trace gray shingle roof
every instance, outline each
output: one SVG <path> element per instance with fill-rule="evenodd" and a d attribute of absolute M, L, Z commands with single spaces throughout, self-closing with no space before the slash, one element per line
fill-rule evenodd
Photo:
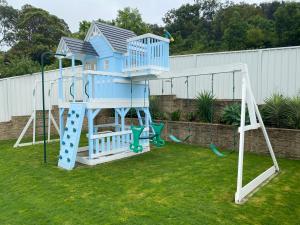
<path fill-rule="evenodd" d="M 94 22 L 98 28 L 110 43 L 114 49 L 115 50 L 123 53 L 127 52 L 127 44 L 126 40 L 129 38 L 135 37 L 137 35 L 132 31 L 124 29 L 114 26 L 98 22 Z"/>
<path fill-rule="evenodd" d="M 62 38 L 65 42 L 67 46 L 72 53 L 86 54 L 87 55 L 98 56 L 97 52 L 95 50 L 91 44 L 90 42 L 84 41 L 77 39 L 66 37 L 62 37 Z"/>

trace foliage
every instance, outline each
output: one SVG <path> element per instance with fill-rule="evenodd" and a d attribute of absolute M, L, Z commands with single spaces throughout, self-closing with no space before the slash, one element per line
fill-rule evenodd
<path fill-rule="evenodd" d="M 280 46 L 284 46 L 299 45 L 300 41 L 300 3 L 292 2 L 288 3 L 284 3 L 279 7 L 278 8 L 274 14 L 275 18 L 275 24 Z"/>
<path fill-rule="evenodd" d="M 145 22 L 143 22 L 141 15 L 137 8 L 134 8 L 126 7 L 122 10 L 118 10 L 118 14 L 116 19 L 114 21 L 115 25 L 122 28 L 126 29 L 131 30 L 137 34 L 138 35 L 145 34 L 143 33 L 148 33 L 150 30 Z"/>
<path fill-rule="evenodd" d="M 189 122 L 195 121 L 197 116 L 195 112 L 188 112 L 186 116 L 187 121 L 191 121 Z"/>
<path fill-rule="evenodd" d="M 263 119 L 266 125 L 274 126 L 280 128 L 285 127 L 289 127 L 289 120 L 287 116 L 289 110 L 288 109 L 288 99 L 282 95 L 280 94 L 274 94 L 269 98 L 265 99 L 265 103 L 262 107 L 262 111 L 261 109 Z"/>
<path fill-rule="evenodd" d="M 72 37 L 75 38 L 79 39 L 84 40 L 85 37 L 90 27 L 91 23 L 91 22 L 84 20 L 80 22 L 79 25 L 79 31 L 75 33 L 72 34 Z"/>
<path fill-rule="evenodd" d="M 64 21 L 42 9 L 36 8 L 30 5 L 26 5 L 21 8 L 20 14 L 17 25 L 18 32 L 17 33 L 17 44 L 10 51 L 18 50 L 19 54 L 24 55 L 29 57 L 33 60 L 39 62 L 42 52 L 52 50 L 56 48 L 62 36 L 68 36 L 70 33 L 68 26 Z"/>
<path fill-rule="evenodd" d="M 223 45 L 229 50 L 233 50 L 244 49 L 246 48 L 246 44 L 244 40 L 246 39 L 247 31 L 247 22 L 243 21 L 241 16 L 239 12 L 235 11 L 234 12 L 232 18 L 229 20 L 228 27 L 225 29 L 223 39 Z"/>
<path fill-rule="evenodd" d="M 131 108 L 126 115 L 127 118 L 137 118 L 138 116 L 137 117 L 137 112 L 135 108 Z M 114 117 L 114 114 L 113 115 Z"/>
<path fill-rule="evenodd" d="M 179 121 L 181 116 L 181 111 L 180 110 L 176 110 L 176 111 L 171 112 L 170 119 L 173 121 Z"/>
<path fill-rule="evenodd" d="M 153 119 L 163 119 L 161 120 L 165 119 L 165 116 L 163 112 L 161 111 L 159 102 L 159 98 L 156 96 L 150 96 L 149 107 L 150 112 Z"/>
<path fill-rule="evenodd" d="M 8 65 L 5 64 L 2 57 L 2 59 L 0 59 L 0 78 L 3 78 L 9 76 L 21 75 L 25 74 L 29 74 L 34 73 L 40 71 L 40 66 L 38 62 L 33 61 L 29 58 L 28 57 L 25 57 L 21 58 L 15 58 L 11 59 Z"/>
<path fill-rule="evenodd" d="M 288 2 L 280 1 L 266 2 L 259 4 L 235 3 L 227 1 L 211 0 L 196 0 L 190 4 L 184 4 L 177 8 L 169 10 L 162 19 L 166 26 L 162 26 L 155 24 L 148 24 L 142 20 L 142 16 L 138 9 L 127 7 L 118 11 L 117 17 L 112 20 L 106 21 L 100 18 L 97 20 L 105 23 L 114 25 L 134 31 L 138 35 L 151 32 L 161 36 L 166 28 L 176 40 L 170 44 L 170 50 L 171 54 L 182 54 L 206 52 L 260 48 L 300 45 L 300 2 Z M 54 51 L 58 44 L 61 36 L 71 36 L 83 40 L 92 22 L 84 20 L 80 22 L 78 32 L 71 34 L 65 21 L 57 17 L 42 9 L 36 8 L 30 5 L 25 5 L 19 10 L 9 6 L 5 0 L 0 0 L 0 47 L 12 47 L 7 52 L 6 57 L 10 60 L 23 57 L 39 63 L 41 53 L 50 50 Z M 54 60 L 50 59 L 45 63 L 50 65 L 54 64 Z M 9 76 L 14 75 L 9 72 L 1 76 Z M 21 68 L 16 71 L 22 71 Z"/>
<path fill-rule="evenodd" d="M 18 10 L 17 10 L 12 7 L 7 5 L 6 1 L 2 1 L 1 3 L 0 1 L 0 46 L 11 46 L 15 43 L 16 39 L 16 26 L 18 18 Z"/>
<path fill-rule="evenodd" d="M 167 28 L 175 38 L 175 42 L 171 46 L 171 52 L 174 54 L 231 50 L 236 50 L 296 45 L 300 44 L 299 36 L 300 24 L 299 14 L 300 2 L 275 2 L 261 3 L 260 5 L 243 3 L 235 4 L 231 2 L 220 3 L 220 1 L 208 0 L 195 1 L 195 4 L 189 4 L 183 5 L 177 9 L 173 9 L 166 13 L 163 19 Z"/>
<path fill-rule="evenodd" d="M 241 115 L 241 104 L 239 103 L 235 103 L 225 106 L 222 112 L 221 118 L 221 122 L 227 124 L 236 126 L 240 125 Z M 249 116 L 247 111 L 246 110 L 245 122 L 247 125 L 250 121 Z"/>
<path fill-rule="evenodd" d="M 216 100 L 214 96 L 211 92 L 206 91 L 202 91 L 204 92 L 199 93 L 196 99 L 197 103 L 197 111 L 200 121 L 205 122 L 212 122 L 213 114 L 213 106 Z"/>
<path fill-rule="evenodd" d="M 288 119 L 288 123 L 290 127 L 296 129 L 300 129 L 300 96 L 295 96 L 297 97 L 289 98 L 288 97 L 287 106 L 287 111 L 288 111 L 287 115 Z"/>

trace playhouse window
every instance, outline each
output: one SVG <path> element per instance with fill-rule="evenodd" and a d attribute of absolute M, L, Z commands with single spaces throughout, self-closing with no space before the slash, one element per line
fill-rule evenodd
<path fill-rule="evenodd" d="M 91 62 L 85 64 L 85 69 L 88 70 L 96 70 L 96 64 Z"/>
<path fill-rule="evenodd" d="M 109 68 L 109 60 L 104 60 L 104 64 L 103 68 L 104 66 L 104 70 L 108 70 Z"/>

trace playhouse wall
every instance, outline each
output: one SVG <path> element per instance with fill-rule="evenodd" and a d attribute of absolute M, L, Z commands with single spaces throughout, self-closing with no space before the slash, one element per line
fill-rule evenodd
<path fill-rule="evenodd" d="M 123 55 L 121 53 L 115 52 L 114 51 L 109 43 L 104 36 L 95 36 L 90 39 L 91 43 L 97 52 L 99 56 L 97 63 L 97 70 L 100 71 L 117 72 L 121 72 L 122 70 Z"/>
<path fill-rule="evenodd" d="M 130 102 L 131 98 L 134 99 L 139 99 L 144 98 L 148 100 L 148 86 L 146 83 L 146 91 L 145 88 L 145 84 L 144 82 L 138 83 L 133 83 L 132 86 L 132 96 L 131 95 L 131 82 L 126 79 L 122 78 L 118 78 L 110 76 L 96 76 L 94 79 L 94 98 L 99 98 L 104 99 L 102 98 L 117 99 L 128 99 Z"/>

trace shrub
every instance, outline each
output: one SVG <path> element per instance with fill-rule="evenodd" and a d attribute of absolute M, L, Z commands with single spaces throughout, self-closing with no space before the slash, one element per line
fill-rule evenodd
<path fill-rule="evenodd" d="M 290 98 L 289 98 L 287 102 L 287 106 L 288 114 L 287 112 L 288 123 L 290 127 L 290 128 L 299 129 L 300 129 L 300 96 L 296 96 L 298 97 Z"/>
<path fill-rule="evenodd" d="M 233 125 L 237 126 L 240 125 L 241 115 L 241 104 L 239 103 L 233 103 L 233 104 L 225 106 L 222 112 L 221 118 L 221 122 L 226 124 Z M 247 111 L 246 110 L 246 115 L 245 120 L 246 124 L 250 123 L 250 121 L 249 116 Z"/>
<path fill-rule="evenodd" d="M 159 98 L 156 96 L 150 96 L 149 103 L 149 109 L 153 119 L 165 119 L 164 113 L 160 110 L 159 102 Z"/>
<path fill-rule="evenodd" d="M 137 113 L 135 108 L 131 108 L 126 115 L 127 118 L 137 118 L 137 116 L 138 118 Z"/>
<path fill-rule="evenodd" d="M 196 120 L 196 114 L 193 112 L 188 112 L 186 116 L 187 121 L 190 121 L 191 122 Z"/>
<path fill-rule="evenodd" d="M 288 99 L 282 95 L 278 94 L 273 94 L 270 98 L 265 99 L 265 105 L 262 106 L 262 111 L 261 109 L 263 119 L 266 125 L 274 126 L 279 128 L 284 127 L 289 127 L 288 110 Z"/>
<path fill-rule="evenodd" d="M 215 98 L 213 94 L 207 91 L 202 91 L 204 92 L 199 93 L 196 99 L 197 101 L 197 110 L 199 117 L 200 120 L 204 122 L 212 122 L 213 112 L 213 105 L 215 102 Z"/>
<path fill-rule="evenodd" d="M 171 113 L 171 120 L 174 121 L 179 121 L 181 116 L 181 111 L 179 110 L 177 110 Z"/>

